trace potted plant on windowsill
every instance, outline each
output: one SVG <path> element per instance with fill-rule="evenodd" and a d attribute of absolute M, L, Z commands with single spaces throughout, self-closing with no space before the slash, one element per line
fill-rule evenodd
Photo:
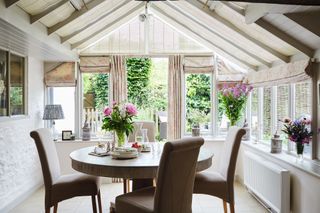
<path fill-rule="evenodd" d="M 122 147 L 125 143 L 126 137 L 130 136 L 128 135 L 133 132 L 134 126 L 133 117 L 137 116 L 137 111 L 136 107 L 132 104 L 128 103 L 121 105 L 114 102 L 112 108 L 107 106 L 104 110 L 104 115 L 102 127 L 103 130 L 112 131 L 114 131 L 116 136 L 117 136 L 118 147 Z"/>
<path fill-rule="evenodd" d="M 207 122 L 208 121 L 206 113 L 201 111 L 197 109 L 193 109 L 195 110 L 191 110 L 189 114 L 189 118 L 192 124 L 192 129 L 191 129 L 193 137 L 200 136 L 200 124 L 203 124 Z"/>
<path fill-rule="evenodd" d="M 284 128 L 281 130 L 288 135 L 288 139 L 296 144 L 297 160 L 302 162 L 303 158 L 304 144 L 309 144 L 312 138 L 311 123 L 311 119 L 308 118 L 304 116 L 302 116 L 302 117 L 293 121 L 289 118 L 284 118 L 286 119 L 281 120 L 284 124 Z"/>
<path fill-rule="evenodd" d="M 222 105 L 224 110 L 227 117 L 230 121 L 230 126 L 235 126 L 240 119 L 241 119 L 246 102 L 249 94 L 253 88 L 253 87 L 247 84 L 241 83 L 239 83 L 233 86 L 228 86 L 226 83 L 223 87 L 219 92 L 219 94 L 221 97 Z"/>

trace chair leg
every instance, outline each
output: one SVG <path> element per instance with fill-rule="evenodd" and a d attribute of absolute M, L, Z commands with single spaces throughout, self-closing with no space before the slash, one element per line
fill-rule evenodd
<path fill-rule="evenodd" d="M 227 213 L 228 212 L 227 208 L 227 204 L 226 201 L 223 200 L 223 203 L 224 213 Z"/>
<path fill-rule="evenodd" d="M 50 213 L 50 207 L 49 207 L 45 209 L 45 213 Z"/>
<path fill-rule="evenodd" d="M 97 213 L 96 201 L 95 196 L 95 195 L 90 196 L 92 197 L 92 203 L 93 213 Z"/>
<path fill-rule="evenodd" d="M 58 204 L 57 202 L 54 206 L 54 213 L 57 213 L 58 208 Z"/>
<path fill-rule="evenodd" d="M 229 203 L 230 211 L 231 213 L 235 213 L 234 201 L 232 201 Z"/>
<path fill-rule="evenodd" d="M 102 213 L 102 209 L 101 198 L 101 194 L 99 190 L 97 197 L 98 197 L 98 201 L 99 213 Z"/>

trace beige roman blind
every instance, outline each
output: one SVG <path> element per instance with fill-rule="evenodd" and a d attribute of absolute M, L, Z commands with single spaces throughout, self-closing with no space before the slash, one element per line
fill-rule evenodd
<path fill-rule="evenodd" d="M 218 57 L 217 58 L 217 79 L 219 83 L 219 84 L 228 83 L 238 82 L 242 82 L 245 77 L 245 74 L 246 70 L 241 70 L 241 68 L 234 65 Z"/>
<path fill-rule="evenodd" d="M 256 87 L 269 86 L 273 86 L 295 82 L 298 82 L 305 81 L 311 78 L 310 73 L 310 66 L 311 64 L 309 60 L 300 60 L 302 61 L 298 61 L 286 64 L 280 65 L 276 67 L 265 70 L 263 70 L 256 72 L 252 72 L 248 74 L 247 81 L 250 84 Z"/>
<path fill-rule="evenodd" d="M 80 59 L 80 71 L 83 72 L 96 72 L 105 73 L 110 72 L 110 57 L 108 56 L 81 56 Z"/>
<path fill-rule="evenodd" d="M 213 72 L 214 68 L 214 60 L 213 56 L 185 56 L 183 60 L 183 69 L 185 73 L 209 73 Z"/>
<path fill-rule="evenodd" d="M 75 67 L 75 62 L 62 62 L 64 63 L 59 63 L 53 68 L 45 72 L 44 80 L 47 87 L 72 87 L 76 86 Z"/>

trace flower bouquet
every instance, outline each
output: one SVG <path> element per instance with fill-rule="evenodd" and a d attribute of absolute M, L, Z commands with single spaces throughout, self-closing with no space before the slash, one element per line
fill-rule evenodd
<path fill-rule="evenodd" d="M 128 103 L 121 105 L 114 102 L 112 108 L 107 106 L 104 110 L 104 115 L 102 129 L 104 130 L 111 131 L 115 131 L 116 134 L 118 139 L 118 147 L 120 147 L 124 145 L 125 141 L 125 136 L 127 136 L 131 133 L 132 133 L 134 129 L 134 125 L 132 119 L 137 115 L 137 111 L 136 107 L 132 104 Z"/>
<path fill-rule="evenodd" d="M 302 117 L 298 119 L 294 121 L 293 121 L 289 118 L 287 118 L 281 121 L 284 123 L 284 128 L 281 130 L 288 135 L 288 139 L 296 144 L 296 149 L 298 156 L 298 158 L 302 160 L 304 147 L 305 144 L 309 144 L 312 138 L 311 123 L 311 119 L 304 117 Z"/>
<path fill-rule="evenodd" d="M 220 99 L 221 97 L 223 107 L 225 111 L 226 115 L 230 121 L 232 126 L 236 125 L 236 124 L 240 119 L 249 94 L 253 87 L 249 85 L 241 83 L 239 83 L 234 86 L 229 87 L 226 85 L 222 86 L 224 87 L 219 91 Z"/>

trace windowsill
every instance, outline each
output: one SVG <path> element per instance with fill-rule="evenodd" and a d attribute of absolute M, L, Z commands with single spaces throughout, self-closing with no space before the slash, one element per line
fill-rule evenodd
<path fill-rule="evenodd" d="M 59 139 L 56 141 L 54 142 L 57 143 L 96 143 L 100 142 L 104 143 L 113 140 L 110 138 L 111 139 L 107 138 L 101 139 L 101 140 L 97 138 L 92 138 L 94 139 L 86 140 L 85 141 L 81 139 L 69 140 L 63 140 Z"/>
<path fill-rule="evenodd" d="M 31 118 L 30 117 L 29 115 L 13 115 L 11 116 L 1 116 L 0 118 L 0 122 L 6 122 L 19 120 Z"/>
<path fill-rule="evenodd" d="M 258 143 L 254 143 L 251 141 L 242 141 L 242 144 L 268 157 L 271 157 L 277 160 L 279 160 L 305 172 L 310 174 L 316 177 L 320 178 L 320 162 L 317 160 L 304 159 L 302 162 L 297 162 L 297 160 L 296 156 L 291 154 L 286 151 L 281 152 L 283 153 L 278 153 L 276 154 L 270 153 L 270 146 L 268 146 L 264 144 Z"/>

